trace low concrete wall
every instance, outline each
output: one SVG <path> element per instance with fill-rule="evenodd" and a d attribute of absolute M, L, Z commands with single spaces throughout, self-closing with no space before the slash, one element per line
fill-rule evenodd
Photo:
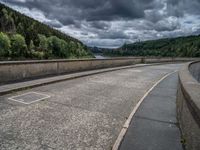
<path fill-rule="evenodd" d="M 195 63 L 190 63 L 185 66 L 182 69 L 179 73 L 179 85 L 177 95 L 177 110 L 178 118 L 183 139 L 184 139 L 184 143 L 186 150 L 200 150 L 200 83 L 195 79 L 199 79 L 200 67 L 200 62 L 193 62 Z"/>
<path fill-rule="evenodd" d="M 200 82 L 200 62 L 194 62 L 196 63 L 192 63 L 189 68 L 190 72 L 197 81 Z"/>
<path fill-rule="evenodd" d="M 22 61 L 4 62 L 0 62 L 0 84 L 6 83 L 12 81 L 17 81 L 32 78 L 36 78 L 49 75 L 55 75 L 59 74 L 75 72 L 88 70 L 105 68 L 121 66 L 137 64 L 138 63 L 149 63 L 170 62 L 183 61 L 194 60 L 190 58 L 152 58 L 130 57 L 126 57 L 126 58 L 104 59 L 93 59 L 71 60 L 53 60 L 31 61 Z"/>
<path fill-rule="evenodd" d="M 75 72 L 88 70 L 105 68 L 112 67 L 123 66 L 136 64 L 141 62 L 141 58 L 118 58 L 116 59 L 106 59 L 102 60 L 94 59 L 71 60 L 59 60 L 31 61 L 22 61 L 4 62 L 0 62 L 0 83 L 5 83 L 9 81 L 16 81 L 31 78 L 35 78 L 50 75 L 55 75 L 59 74 Z"/>
<path fill-rule="evenodd" d="M 146 57 L 148 58 L 144 58 L 144 63 L 151 63 L 166 62 L 187 62 L 197 60 L 197 58 L 161 58 L 163 57 L 159 58 L 150 58 Z"/>

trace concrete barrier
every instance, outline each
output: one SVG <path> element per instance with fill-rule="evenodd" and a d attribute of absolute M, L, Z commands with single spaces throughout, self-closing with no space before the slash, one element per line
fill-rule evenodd
<path fill-rule="evenodd" d="M 29 61 L 18 61 L 4 62 L 0 62 L 0 84 L 3 84 L 12 81 L 18 81 L 31 78 L 37 78 L 50 75 L 54 75 L 67 73 L 97 69 L 122 66 L 131 65 L 141 63 L 152 63 L 167 62 L 186 61 L 190 60 L 194 60 L 195 59 L 187 58 L 152 58 L 130 57 L 122 57 L 124 58 L 104 59 L 93 59 L 71 60 L 51 60 Z"/>
<path fill-rule="evenodd" d="M 195 62 L 191 64 L 189 68 L 190 72 L 197 81 L 200 82 L 200 62 Z"/>
<path fill-rule="evenodd" d="M 200 150 L 200 83 L 198 82 L 200 73 L 200 61 L 196 62 L 190 63 L 183 67 L 181 71 L 179 73 L 179 85 L 177 95 L 177 111 L 180 127 L 182 134 L 183 140 L 186 150 Z"/>

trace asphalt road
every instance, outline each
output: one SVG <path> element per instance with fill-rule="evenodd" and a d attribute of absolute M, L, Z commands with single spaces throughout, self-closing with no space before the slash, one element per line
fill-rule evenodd
<path fill-rule="evenodd" d="M 180 68 L 182 64 L 168 64 L 166 65 L 150 66 L 116 71 L 95 75 L 67 81 L 34 88 L 0 97 L 0 150 L 13 150 L 15 149 L 26 150 L 54 149 L 59 150 L 81 149 L 92 150 L 98 149 L 99 150 L 109 150 L 114 143 L 125 121 L 134 107 L 143 95 L 161 78 L 168 73 Z M 26 105 L 7 99 L 13 96 L 22 94 L 33 91 L 51 96 L 50 98 L 28 105 Z"/>

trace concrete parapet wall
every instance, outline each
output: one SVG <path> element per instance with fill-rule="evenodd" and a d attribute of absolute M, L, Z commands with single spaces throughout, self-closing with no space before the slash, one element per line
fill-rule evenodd
<path fill-rule="evenodd" d="M 197 81 L 200 82 L 200 62 L 194 62 L 196 63 L 192 63 L 189 68 L 190 72 Z"/>
<path fill-rule="evenodd" d="M 199 75 L 200 68 L 200 62 L 193 62 L 195 63 L 190 63 L 185 66 L 182 69 L 179 73 L 179 85 L 177 95 L 177 110 L 178 118 L 183 139 L 186 150 L 200 150 L 200 83 L 196 80 L 200 77 L 196 76 Z"/>
<path fill-rule="evenodd" d="M 127 57 L 125 58 L 103 59 L 93 59 L 71 60 L 51 60 L 29 61 L 18 61 L 4 62 L 0 62 L 0 84 L 6 83 L 12 81 L 17 81 L 32 78 L 36 78 L 49 75 L 55 75 L 59 74 L 75 72 L 88 70 L 105 68 L 123 66 L 127 65 L 131 65 L 139 63 L 149 63 L 170 62 L 183 61 L 194 60 L 190 58 L 151 58 L 131 57 Z"/>

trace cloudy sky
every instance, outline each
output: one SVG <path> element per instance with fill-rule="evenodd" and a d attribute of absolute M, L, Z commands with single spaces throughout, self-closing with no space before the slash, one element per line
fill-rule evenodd
<path fill-rule="evenodd" d="M 110 47 L 118 47 L 125 43 L 128 43 L 138 41 L 170 37 L 193 35 L 200 34 L 200 0 L 0 0 L 0 1 L 21 12 L 40 21 L 50 25 L 72 36 L 77 38 L 89 46 Z"/>

